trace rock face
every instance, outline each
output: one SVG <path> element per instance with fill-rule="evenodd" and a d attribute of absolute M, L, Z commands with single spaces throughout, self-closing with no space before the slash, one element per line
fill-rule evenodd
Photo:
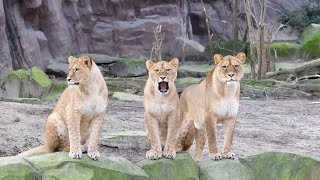
<path fill-rule="evenodd" d="M 143 150 L 150 149 L 150 146 L 148 141 L 147 136 L 145 131 L 125 131 L 127 132 L 112 133 L 103 135 L 101 138 L 101 144 L 106 146 L 111 147 L 122 149 L 138 149 Z"/>
<path fill-rule="evenodd" d="M 162 52 L 170 57 L 180 53 L 182 47 L 172 48 L 181 42 L 177 37 L 191 39 L 205 46 L 208 39 L 205 20 L 200 0 L 171 0 L 167 1 L 153 0 L 142 1 L 120 0 L 106 1 L 102 0 L 79 0 L 75 1 L 69 0 L 58 0 L 54 1 L 48 0 L 34 0 L 20 1 L 16 0 L 6 1 L 0 0 L 0 73 L 0 77 L 7 75 L 12 69 L 27 68 L 37 66 L 44 70 L 47 65 L 56 59 L 73 55 L 90 53 L 97 54 L 105 54 L 111 56 L 143 58 L 149 58 L 153 40 L 153 28 L 160 24 L 165 35 L 162 47 Z M 223 0 L 203 0 L 210 19 L 211 30 L 214 35 L 213 40 L 230 38 L 232 29 L 231 16 L 231 6 Z M 279 0 L 269 0 L 268 5 L 275 8 L 268 8 L 267 13 L 272 20 L 277 20 L 277 11 L 273 9 L 287 9 L 301 5 L 302 1 L 296 0 L 285 1 Z M 242 38 L 245 31 L 244 16 L 240 15 L 240 35 Z"/>

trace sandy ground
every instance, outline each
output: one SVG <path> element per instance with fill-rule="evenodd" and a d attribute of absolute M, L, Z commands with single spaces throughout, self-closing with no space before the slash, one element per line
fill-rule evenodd
<path fill-rule="evenodd" d="M 239 117 L 237 122 L 233 145 L 233 150 L 237 157 L 246 156 L 267 151 L 287 151 L 306 154 L 320 157 L 320 104 L 313 104 L 314 101 L 306 100 L 302 99 L 298 100 L 278 99 L 271 99 L 267 100 L 241 100 L 240 104 Z M 45 119 L 52 110 L 56 102 L 46 102 L 41 105 L 35 105 L 6 102 L 0 101 L 0 157 L 14 155 L 43 143 L 43 132 Z M 133 130 L 144 130 L 143 113 L 143 106 L 141 102 L 123 102 L 115 100 L 110 100 L 107 111 L 103 132 L 115 132 Z M 120 150 L 116 148 L 109 148 L 105 146 L 101 146 L 101 154 L 105 156 L 121 156 L 128 159 L 133 162 L 137 162 L 145 157 L 145 150 Z M 208 159 L 207 144 L 204 153 L 204 159 Z M 223 145 L 221 133 L 220 135 L 220 146 Z"/>

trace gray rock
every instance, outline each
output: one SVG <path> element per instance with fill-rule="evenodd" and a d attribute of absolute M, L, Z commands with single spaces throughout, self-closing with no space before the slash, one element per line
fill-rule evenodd
<path fill-rule="evenodd" d="M 125 58 L 113 57 L 107 55 L 101 54 L 84 54 L 87 55 L 97 64 L 109 64 L 114 63 L 121 60 L 125 60 L 123 59 Z"/>
<path fill-rule="evenodd" d="M 110 73 L 112 76 L 121 77 L 132 77 L 140 76 L 148 74 L 147 73 L 145 62 L 145 60 L 139 59 L 126 59 L 117 62 L 114 64 L 110 66 Z"/>
<path fill-rule="evenodd" d="M 56 62 L 51 64 L 46 67 L 46 73 L 54 75 L 57 77 L 61 77 L 66 78 L 69 72 L 69 64 Z"/>
<path fill-rule="evenodd" d="M 103 135 L 101 138 L 101 144 L 110 147 L 115 147 L 121 149 L 141 149 L 145 150 L 150 148 L 146 134 L 146 132 L 144 131 L 125 131 L 127 132 L 112 133 Z"/>

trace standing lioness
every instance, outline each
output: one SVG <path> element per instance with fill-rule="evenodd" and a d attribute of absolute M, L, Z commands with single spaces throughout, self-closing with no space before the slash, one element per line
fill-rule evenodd
<path fill-rule="evenodd" d="M 175 82 L 177 75 L 177 69 L 179 62 L 178 58 L 173 58 L 170 62 L 162 61 L 155 63 L 150 60 L 146 60 L 146 66 L 149 72 L 149 76 L 145 86 L 144 93 L 144 106 L 145 110 L 144 114 L 147 133 L 148 138 L 151 145 L 151 149 L 146 153 L 146 158 L 152 159 L 156 159 L 161 158 L 162 154 L 162 147 L 164 147 L 163 152 L 163 156 L 167 158 L 175 158 L 176 154 L 175 145 L 176 147 L 176 135 L 180 121 L 180 117 L 179 98 L 176 89 Z"/>
<path fill-rule="evenodd" d="M 203 81 L 199 84 L 193 85 L 186 88 L 181 95 L 180 100 L 180 104 L 183 118 L 181 127 L 185 127 L 180 131 L 180 135 L 178 144 L 185 150 L 190 149 L 195 135 L 196 145 L 194 159 L 198 161 L 202 160 L 202 153 L 207 134 L 209 149 L 209 158 L 211 159 L 218 160 L 222 158 L 234 158 L 234 155 L 231 150 L 232 140 L 239 106 L 240 86 L 240 80 L 243 76 L 244 72 L 243 67 L 246 57 L 245 53 L 239 53 L 236 57 L 230 56 L 223 56 L 219 54 L 214 55 L 215 68 L 211 70 Z M 222 155 L 219 150 L 216 123 L 222 123 L 224 135 L 224 145 Z"/>
<path fill-rule="evenodd" d="M 106 84 L 100 71 L 96 64 L 87 56 L 82 56 L 77 59 L 71 55 L 68 60 L 70 64 L 69 73 L 67 78 L 68 86 L 61 96 L 52 113 L 48 117 L 45 126 L 44 136 L 45 140 L 44 145 L 35 148 L 18 155 L 21 156 L 25 156 L 40 152 L 69 151 L 69 156 L 72 158 L 81 158 L 83 151 L 87 151 L 90 158 L 96 161 L 100 156 L 98 150 L 99 144 L 100 132 L 103 125 L 105 112 L 107 104 L 108 90 Z"/>

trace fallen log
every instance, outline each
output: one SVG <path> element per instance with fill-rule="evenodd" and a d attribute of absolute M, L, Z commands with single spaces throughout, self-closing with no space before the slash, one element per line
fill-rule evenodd
<path fill-rule="evenodd" d="M 266 78 L 271 78 L 274 76 L 285 74 L 293 74 L 297 76 L 298 77 L 302 75 L 307 75 L 316 74 L 320 72 L 319 70 L 320 68 L 320 59 L 316 59 L 316 60 L 311 61 L 304 64 L 300 66 L 293 68 L 285 69 L 281 69 L 277 71 L 273 72 L 270 72 L 266 74 Z"/>

